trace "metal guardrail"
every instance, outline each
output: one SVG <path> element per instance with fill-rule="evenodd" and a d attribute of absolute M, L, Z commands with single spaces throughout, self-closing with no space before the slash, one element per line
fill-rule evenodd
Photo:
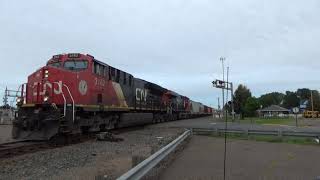
<path fill-rule="evenodd" d="M 122 176 L 117 179 L 118 180 L 138 180 L 142 178 L 146 175 L 163 160 L 171 153 L 187 138 L 191 135 L 191 131 L 189 130 L 188 130 L 178 138 L 160 150 L 138 165 Z"/>
<path fill-rule="evenodd" d="M 252 130 L 226 129 L 228 130 L 222 129 L 205 129 L 195 128 L 191 130 L 195 133 L 202 133 L 200 134 L 206 133 L 204 134 L 213 133 L 233 133 L 237 134 L 256 135 L 267 135 L 282 136 L 301 137 L 319 138 L 320 136 L 320 132 L 310 132 L 292 131 L 280 131 L 282 130 L 276 131 L 257 130 Z"/>

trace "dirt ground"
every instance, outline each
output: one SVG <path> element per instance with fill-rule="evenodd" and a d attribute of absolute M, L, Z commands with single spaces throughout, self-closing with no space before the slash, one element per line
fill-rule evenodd
<path fill-rule="evenodd" d="M 123 174 L 158 150 L 171 142 L 184 132 L 184 129 L 168 128 L 161 128 L 145 127 L 132 131 L 124 132 L 116 136 L 123 139 L 123 141 L 117 142 L 99 141 L 93 140 L 54 149 L 49 149 L 19 156 L 12 157 L 0 160 L 0 180 L 15 179 L 42 179 L 59 180 L 63 179 L 70 180 L 80 180 L 111 179 L 115 179 Z"/>
<path fill-rule="evenodd" d="M 11 135 L 11 131 L 12 127 L 11 125 L 0 125 L 0 143 L 4 143 L 7 142 L 12 141 Z"/>
<path fill-rule="evenodd" d="M 266 179 L 284 180 L 288 179 L 293 180 L 297 180 L 314 179 L 320 175 L 319 166 L 320 168 L 320 147 L 316 146 L 281 144 L 250 141 L 234 140 L 228 140 L 227 177 L 228 180 L 268 180 Z M 160 179 L 164 180 L 183 179 L 199 179 L 203 180 L 210 179 L 223 179 L 223 165 L 224 139 L 202 136 L 194 136 L 186 148 L 176 159 L 166 171 L 161 175 Z"/>

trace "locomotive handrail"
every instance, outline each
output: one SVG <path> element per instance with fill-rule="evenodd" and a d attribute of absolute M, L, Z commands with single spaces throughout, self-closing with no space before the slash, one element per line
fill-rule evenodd
<path fill-rule="evenodd" d="M 66 115 L 66 99 L 64 94 L 62 90 L 61 92 L 62 96 L 64 100 L 64 116 L 63 117 L 67 116 Z M 53 83 L 58 85 L 60 88 L 60 84 L 57 82 L 53 82 Z M 53 91 L 53 88 L 52 89 Z"/>
<path fill-rule="evenodd" d="M 16 100 L 17 97 L 23 98 L 23 103 L 24 103 L 26 99 L 25 99 L 23 95 L 24 95 L 24 85 L 27 85 L 27 83 L 24 83 L 19 86 L 17 92 L 16 90 L 16 95 L 14 100 Z M 21 94 L 21 96 L 18 96 L 19 91 Z M 20 91 L 21 88 L 21 93 Z M 26 87 L 27 89 L 27 86 Z"/>
<path fill-rule="evenodd" d="M 74 99 L 70 91 L 69 87 L 65 84 L 63 82 L 63 86 L 67 88 L 65 89 L 67 89 L 73 104 L 73 111 L 72 109 L 73 113 L 73 122 L 74 124 L 75 116 L 75 104 Z"/>

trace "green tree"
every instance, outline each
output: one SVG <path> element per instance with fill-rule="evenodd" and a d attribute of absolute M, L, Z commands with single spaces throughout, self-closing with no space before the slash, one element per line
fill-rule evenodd
<path fill-rule="evenodd" d="M 242 119 L 244 118 L 244 111 L 246 103 L 248 99 L 248 98 L 252 97 L 252 95 L 249 89 L 244 85 L 240 84 L 236 90 L 234 94 L 234 98 L 235 110 L 236 113 L 240 114 Z"/>
<path fill-rule="evenodd" d="M 297 95 L 297 93 L 288 91 L 286 91 L 286 94 L 283 99 L 283 107 L 288 108 L 286 109 L 291 109 L 295 107 L 298 107 L 300 104 L 300 100 Z"/>
<path fill-rule="evenodd" d="M 298 89 L 297 91 L 297 95 L 300 99 L 301 100 L 310 100 L 311 94 L 311 90 L 307 88 L 301 88 L 303 89 Z"/>
<path fill-rule="evenodd" d="M 263 108 L 273 105 L 280 105 L 283 100 L 283 99 L 285 95 L 281 93 L 277 92 L 274 92 L 270 93 L 263 95 L 259 98 L 259 102 L 262 106 Z"/>
<path fill-rule="evenodd" d="M 245 116 L 248 117 L 254 117 L 256 115 L 256 111 L 260 108 L 260 105 L 258 99 L 255 97 L 249 97 L 246 102 L 245 106 L 244 107 Z"/>

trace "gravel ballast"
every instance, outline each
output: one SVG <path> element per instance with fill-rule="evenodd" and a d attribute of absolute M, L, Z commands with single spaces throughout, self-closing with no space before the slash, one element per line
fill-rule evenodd
<path fill-rule="evenodd" d="M 132 168 L 132 156 L 141 156 L 145 158 L 149 157 L 151 153 L 160 149 L 175 139 L 184 132 L 184 129 L 170 128 L 164 128 L 146 127 L 139 130 L 123 133 L 119 136 L 125 140 L 120 142 L 91 141 L 79 144 L 24 155 L 8 159 L 1 160 L 0 165 L 0 179 L 84 179 L 96 179 L 97 177 L 105 179 L 115 179 Z"/>

